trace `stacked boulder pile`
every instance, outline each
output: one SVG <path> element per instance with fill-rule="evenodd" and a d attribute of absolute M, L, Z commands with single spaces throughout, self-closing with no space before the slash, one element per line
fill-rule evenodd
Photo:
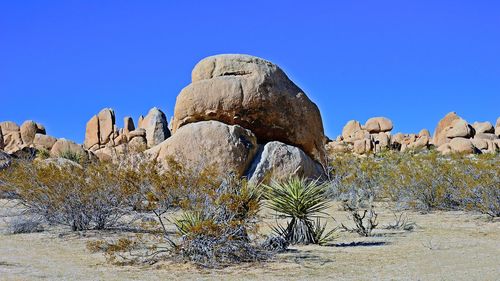
<path fill-rule="evenodd" d="M 433 139 L 433 143 L 437 148 L 438 151 L 444 154 L 457 153 L 469 154 L 476 153 L 496 153 L 496 151 L 500 149 L 500 119 L 499 117 L 496 123 L 496 128 L 489 122 L 477 122 L 470 124 L 459 116 L 454 112 L 449 112 L 438 124 Z"/>
<path fill-rule="evenodd" d="M 318 107 L 286 75 L 279 67 L 268 61 L 255 57 L 244 55 L 219 55 L 206 58 L 199 62 L 192 71 L 192 82 L 180 92 L 177 98 L 172 123 L 172 136 L 160 144 L 146 151 L 149 156 L 168 166 L 169 160 L 174 160 L 186 167 L 193 169 L 201 169 L 209 167 L 220 173 L 232 172 L 239 176 L 245 176 L 253 182 L 263 181 L 264 177 L 277 178 L 295 175 L 314 178 L 321 176 L 323 172 L 321 163 L 325 162 L 326 155 L 324 146 L 325 140 L 321 116 Z"/>
<path fill-rule="evenodd" d="M 337 137 L 335 141 L 329 141 L 326 146 L 328 153 L 353 153 L 359 155 L 363 155 L 371 153 L 377 153 L 386 150 L 393 150 L 403 152 L 409 150 L 426 150 L 434 147 L 443 154 L 457 153 L 468 154 L 495 153 L 500 149 L 500 118 L 498 118 L 495 128 L 490 122 L 477 122 L 470 124 L 458 116 L 455 112 L 451 112 L 444 117 L 438 124 L 433 137 L 427 129 L 423 129 L 417 134 L 405 134 L 401 133 L 391 134 L 393 127 L 392 121 L 384 117 L 377 117 L 371 118 L 363 125 L 359 122 L 355 120 L 349 121 L 344 127 L 342 131 L 342 135 Z"/>
<path fill-rule="evenodd" d="M 110 161 L 131 153 L 141 152 L 147 149 L 158 145 L 170 136 L 170 132 L 165 114 L 159 109 L 155 107 L 150 110 L 146 116 L 139 116 L 138 125 L 137 129 L 131 117 L 124 117 L 124 127 L 120 128 L 116 125 L 115 114 L 114 110 L 110 108 L 103 109 L 96 115 L 91 118 L 87 123 L 84 144 L 84 148 L 92 152 L 102 161 Z"/>
<path fill-rule="evenodd" d="M 342 135 L 338 136 L 336 140 L 328 142 L 326 146 L 328 151 L 332 153 L 342 152 L 343 153 L 349 152 L 360 155 L 381 152 L 385 150 L 393 150 L 404 151 L 408 149 L 420 149 L 429 147 L 430 137 L 430 133 L 425 128 L 418 134 L 400 134 L 390 135 L 394 125 L 390 119 L 383 117 L 375 117 L 367 120 L 363 126 L 359 121 L 353 120 L 349 121 L 344 127 L 342 131 Z"/>
<path fill-rule="evenodd" d="M 0 122 L 0 150 L 3 150 L 2 155 L 2 159 L 7 159 L 12 157 L 30 159 L 34 157 L 38 151 L 46 151 L 50 157 L 57 158 L 62 156 L 66 153 L 73 153 L 79 155 L 84 158 L 89 159 L 91 156 L 82 146 L 72 141 L 62 138 L 58 139 L 52 136 L 46 134 L 46 128 L 41 124 L 30 120 L 26 121 L 20 126 L 11 121 Z M 7 162 L 3 160 L 4 164 Z"/>

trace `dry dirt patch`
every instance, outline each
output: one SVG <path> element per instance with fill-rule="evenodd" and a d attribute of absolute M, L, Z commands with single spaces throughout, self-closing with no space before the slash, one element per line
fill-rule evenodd
<path fill-rule="evenodd" d="M 280 255 L 271 263 L 249 264 L 218 270 L 200 270 L 188 264 L 176 264 L 165 262 L 153 266 L 129 267 L 107 265 L 102 254 L 90 254 L 86 248 L 86 242 L 98 236 L 107 236 L 120 235 L 116 233 L 96 233 L 60 235 L 63 229 L 53 229 L 40 233 L 12 235 L 0 234 L 0 280 L 198 280 L 389 280 L 497 280 L 500 275 L 500 222 L 489 222 L 482 216 L 461 212 L 436 212 L 426 215 L 410 212 L 409 216 L 419 226 L 414 232 L 392 231 L 377 231 L 375 237 L 362 238 L 354 234 L 342 233 L 334 243 L 326 247 L 312 246 L 292 247 L 288 253 Z M 0 200 L 0 231 L 5 230 L 5 222 L 14 212 L 9 207 L 13 202 Z M 393 221 L 392 213 L 385 203 L 378 206 L 381 226 Z M 336 224 L 350 222 L 336 204 L 329 211 L 337 220 Z M 267 225 L 275 221 L 267 214 L 262 225 L 262 232 L 269 231 Z"/>

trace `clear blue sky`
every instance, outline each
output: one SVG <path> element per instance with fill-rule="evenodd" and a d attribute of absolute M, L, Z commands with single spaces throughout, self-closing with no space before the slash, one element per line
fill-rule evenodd
<path fill-rule="evenodd" d="M 135 120 L 154 106 L 160 107 L 168 116 L 172 115 L 176 96 L 190 81 L 191 70 L 197 61 L 207 56 L 222 53 L 244 53 L 262 57 L 280 65 L 294 82 L 299 85 L 320 108 L 327 135 L 334 137 L 339 134 L 343 125 L 350 119 L 364 120 L 373 116 L 387 116 L 393 120 L 397 131 L 416 132 L 425 127 L 432 131 L 440 118 L 450 111 L 455 111 L 470 122 L 477 120 L 494 122 L 500 114 L 500 1 L 428 0 L 400 1 L 123 1 L 16 1 L 0 0 L 0 120 L 12 120 L 20 123 L 28 118 L 46 124 L 49 134 L 83 142 L 86 121 L 104 107 L 115 108 L 120 127 L 124 116 L 131 115 Z"/>

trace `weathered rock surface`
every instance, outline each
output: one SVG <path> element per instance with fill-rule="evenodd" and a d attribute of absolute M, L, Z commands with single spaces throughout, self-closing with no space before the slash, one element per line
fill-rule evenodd
<path fill-rule="evenodd" d="M 323 172 L 321 165 L 312 159 L 299 148 L 275 141 L 260 147 L 256 156 L 247 175 L 249 182 L 256 184 L 260 183 L 266 179 L 283 180 L 293 176 L 306 177 L 304 178 L 316 179 L 322 176 Z"/>
<path fill-rule="evenodd" d="M 453 123 L 454 121 L 462 119 L 454 112 L 450 112 L 441 120 L 439 122 L 435 130 L 433 139 L 433 143 L 436 147 L 440 147 L 443 144 L 449 142 L 449 140 L 447 137 L 447 132 L 452 129 L 453 129 Z"/>
<path fill-rule="evenodd" d="M 350 142 L 354 142 L 356 139 L 356 133 L 363 130 L 361 126 L 360 122 L 359 122 L 355 120 L 351 120 L 345 125 L 342 131 L 342 137 L 344 141 Z"/>
<path fill-rule="evenodd" d="M 84 148 L 80 145 L 79 145 L 72 141 L 62 138 L 56 141 L 51 150 L 51 156 L 56 158 L 64 156 L 66 154 L 70 153 L 76 155 L 78 155 L 84 159 L 88 159 L 88 157 L 87 153 Z"/>
<path fill-rule="evenodd" d="M 453 138 L 449 143 L 449 148 L 450 146 L 452 152 L 457 153 L 468 154 L 472 154 L 475 152 L 475 148 L 471 140 L 469 139 L 457 137 L 458 138 Z"/>
<path fill-rule="evenodd" d="M 45 134 L 45 128 L 41 125 L 31 120 L 28 120 L 23 123 L 20 128 L 21 139 L 25 145 L 29 145 L 33 143 L 36 134 Z"/>
<path fill-rule="evenodd" d="M 493 133 L 495 132 L 495 128 L 493 126 L 490 122 L 486 121 L 487 122 L 474 122 L 472 126 L 474 129 L 476 134 L 481 133 Z"/>
<path fill-rule="evenodd" d="M 113 134 L 115 131 L 115 114 L 113 109 L 109 108 L 105 108 L 99 112 L 97 116 L 98 120 L 99 132 L 99 138 L 100 144 L 107 144 L 109 141 L 113 139 Z"/>
<path fill-rule="evenodd" d="M 0 122 L 0 128 L 2 132 L 4 144 L 4 148 L 5 152 L 10 153 L 12 153 L 22 148 L 23 146 L 23 142 L 21 137 L 20 128 L 16 123 L 10 121 Z"/>
<path fill-rule="evenodd" d="M 177 161 L 184 167 L 194 170 L 208 168 L 210 167 L 222 175 L 233 171 L 238 176 L 242 176 L 248 168 L 258 149 L 256 137 L 252 132 L 237 125 L 229 125 L 216 121 L 205 121 L 201 122 L 191 123 L 181 127 L 169 138 L 160 144 L 146 151 L 150 158 L 155 159 L 167 166 L 170 159 Z"/>
<path fill-rule="evenodd" d="M 35 135 L 33 143 L 35 148 L 40 149 L 44 149 L 50 151 L 54 145 L 57 141 L 58 140 L 54 137 L 42 134 L 37 133 Z"/>
<path fill-rule="evenodd" d="M 456 119 L 458 120 L 454 120 L 448 130 L 446 130 L 446 137 L 450 139 L 459 137 L 463 138 L 467 138 L 473 135 L 472 132 L 471 128 L 467 122 L 465 120 L 461 119 Z"/>
<path fill-rule="evenodd" d="M 239 125 L 252 131 L 257 137 L 260 142 L 278 141 L 299 147 L 309 155 L 321 162 L 325 160 L 325 140 L 321 116 L 318 108 L 286 75 L 279 67 L 266 60 L 246 55 L 219 55 L 206 58 L 199 62 L 192 71 L 192 83 L 183 89 L 177 98 L 174 114 L 173 129 L 174 133 L 187 124 L 201 121 L 214 120 L 233 125 Z"/>
<path fill-rule="evenodd" d="M 84 147 L 87 149 L 94 150 L 98 149 L 100 144 L 99 129 L 99 120 L 97 116 L 98 115 L 94 115 L 87 123 L 84 143 Z"/>
<path fill-rule="evenodd" d="M 496 122 L 495 130 L 495 134 L 500 137 L 500 117 L 499 117 Z"/>
<path fill-rule="evenodd" d="M 372 151 L 372 146 L 373 148 L 372 142 L 368 139 L 362 139 L 354 142 L 353 151 L 355 153 L 360 155 L 365 154 L 366 154 Z"/>
<path fill-rule="evenodd" d="M 392 130 L 393 128 L 393 124 L 391 120 L 387 118 L 383 117 L 374 117 L 369 119 L 368 119 L 366 123 L 365 124 L 364 129 L 368 131 L 370 134 L 384 132 L 388 132 Z"/>
<path fill-rule="evenodd" d="M 164 113 L 159 109 L 155 107 L 151 109 L 147 115 L 140 122 L 140 128 L 145 129 L 146 135 L 146 141 L 149 148 L 150 148 L 159 144 L 165 140 L 171 135 L 170 131 L 168 127 L 167 119 Z"/>
<path fill-rule="evenodd" d="M 128 135 L 128 133 L 135 130 L 135 126 L 132 117 L 124 117 L 124 124 L 123 133 L 126 135 Z"/>

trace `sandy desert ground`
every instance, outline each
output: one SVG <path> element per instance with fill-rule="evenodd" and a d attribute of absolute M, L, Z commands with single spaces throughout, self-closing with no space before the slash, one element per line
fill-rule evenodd
<path fill-rule="evenodd" d="M 414 232 L 378 230 L 375 237 L 362 238 L 354 234 L 342 232 L 337 240 L 330 246 L 308 246 L 294 247 L 287 253 L 277 256 L 275 260 L 267 263 L 249 264 L 218 270 L 203 270 L 188 264 L 170 263 L 163 263 L 152 266 L 115 266 L 106 263 L 102 253 L 91 254 L 86 247 L 86 242 L 97 237 L 113 236 L 118 234 L 109 232 L 100 233 L 92 232 L 81 234 L 70 233 L 59 229 L 50 229 L 41 233 L 10 235 L 4 233 L 6 221 L 17 212 L 7 207 L 12 205 L 12 201 L 0 200 L 0 273 L 0 280 L 500 280 L 500 221 L 489 221 L 483 216 L 461 212 L 435 212 L 428 214 L 408 212 L 409 217 L 419 226 Z M 393 214 L 386 202 L 378 205 L 380 225 L 385 225 L 393 221 Z M 348 223 L 347 215 L 340 210 L 338 204 L 329 209 L 338 222 Z M 266 231 L 265 223 L 273 223 L 272 219 L 266 215 L 263 230 Z"/>

